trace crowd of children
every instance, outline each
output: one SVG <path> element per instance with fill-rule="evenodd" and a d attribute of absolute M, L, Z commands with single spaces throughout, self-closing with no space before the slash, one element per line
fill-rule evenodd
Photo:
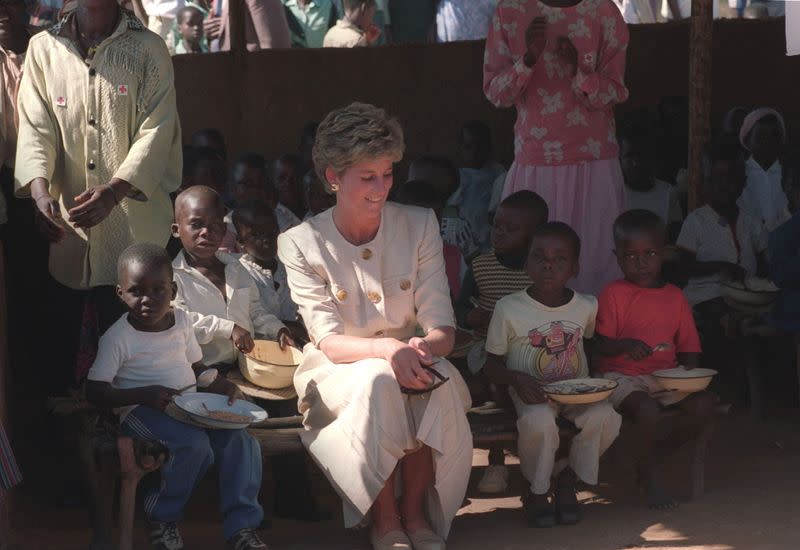
<path fill-rule="evenodd" d="M 459 326 L 472 335 L 473 343 L 461 365 L 475 402 L 502 401 L 505 389 L 517 414 L 518 448 L 522 473 L 530 486 L 523 497 L 525 516 L 530 526 L 545 527 L 579 521 L 576 483 L 597 484 L 601 456 L 617 438 L 623 418 L 631 423 L 632 456 L 650 508 L 671 508 L 677 503 L 658 475 L 662 456 L 684 444 L 706 437 L 713 427 L 714 394 L 665 392 L 652 372 L 673 366 L 698 367 L 701 345 L 694 317 L 718 319 L 727 314 L 720 283 L 766 272 L 767 234 L 790 215 L 778 155 L 786 133 L 779 113 L 763 108 L 743 117 L 731 112 L 707 155 L 702 195 L 705 204 L 682 219 L 681 194 L 672 183 L 659 180 L 653 152 L 657 139 L 641 112 L 619 126 L 620 159 L 630 208 L 605 228 L 613 236 L 615 258 L 623 277 L 607 285 L 597 297 L 570 288 L 581 270 L 581 238 L 568 224 L 552 219 L 547 201 L 530 190 L 517 191 L 499 201 L 506 171 L 491 161 L 489 128 L 478 122 L 466 124 L 458 134 L 459 166 L 443 156 L 429 155 L 410 162 L 407 181 L 393 191 L 394 201 L 433 209 L 440 221 L 446 270 Z M 184 426 L 163 412 L 177 389 L 195 383 L 195 374 L 211 367 L 223 375 L 236 365 L 236 352 L 252 349 L 254 336 L 275 340 L 283 347 L 309 341 L 289 292 L 285 270 L 277 258 L 278 234 L 333 206 L 336 199 L 309 167 L 314 124 L 306 128 L 297 153 L 284 155 L 270 163 L 254 152 L 240 156 L 228 170 L 224 138 L 214 130 L 199 131 L 185 148 L 183 183 L 175 201 L 174 254 L 149 245 L 133 245 L 120 257 L 118 294 L 129 310 L 101 339 L 99 353 L 89 374 L 89 398 L 101 405 L 121 409 L 123 432 L 164 441 L 172 453 L 160 486 L 151 488 L 145 503 L 154 545 L 161 548 L 182 547 L 176 525 L 193 486 L 211 463 L 238 465 L 219 469 L 226 538 L 237 548 L 263 548 L 254 530 L 263 516 L 256 496 L 261 467 L 258 447 L 245 432 L 221 432 Z M 541 387 L 550 382 L 593 375 L 615 381 L 616 387 L 609 400 L 586 406 L 560 406 L 545 396 Z M 509 483 L 502 447 L 493 448 L 478 491 L 490 493 L 506 492 Z M 558 458 L 560 417 L 577 428 L 566 457 Z M 671 284 L 663 263 L 677 257 L 686 284 L 683 289 Z M 220 375 L 206 390 L 238 397 L 238 389 Z M 656 429 L 662 409 L 673 409 L 681 419 L 667 431 Z M 773 261 L 773 273 L 784 282 L 791 267 Z M 775 233 L 775 250 L 786 240 L 783 227 Z M 678 246 L 678 255 L 665 254 L 672 241 Z"/>

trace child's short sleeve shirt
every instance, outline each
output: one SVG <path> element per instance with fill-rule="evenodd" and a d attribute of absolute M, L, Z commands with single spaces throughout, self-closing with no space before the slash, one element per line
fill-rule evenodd
<path fill-rule="evenodd" d="M 195 383 L 196 378 L 191 365 L 201 360 L 202 352 L 194 334 L 192 324 L 186 312 L 179 308 L 175 308 L 175 323 L 170 329 L 160 332 L 145 332 L 137 330 L 129 323 L 127 314 L 122 316 L 100 339 L 98 353 L 88 375 L 89 380 L 110 383 L 114 388 L 129 389 L 153 385 L 159 385 L 179 389 Z M 124 416 L 135 407 L 131 407 L 119 412 Z"/>
<path fill-rule="evenodd" d="M 597 334 L 613 339 L 636 339 L 644 342 L 651 347 L 664 343 L 671 344 L 668 350 L 655 352 L 650 356 L 640 361 L 635 361 L 624 356 L 598 358 L 596 367 L 599 372 L 618 372 L 631 376 L 650 374 L 657 370 L 676 367 L 676 353 L 699 353 L 702 349 L 690 307 L 681 290 L 673 285 L 668 284 L 659 288 L 644 288 L 624 280 L 618 280 L 608 285 L 600 295 L 598 309 L 596 330 Z"/>
<path fill-rule="evenodd" d="M 583 345 L 583 339 L 594 335 L 597 301 L 594 297 L 575 292 L 571 301 L 563 306 L 555 308 L 548 307 L 531 298 L 525 290 L 506 296 L 497 302 L 488 331 L 485 348 L 486 352 L 505 357 L 507 368 L 524 372 L 543 382 L 585 377 L 589 375 L 588 364 Z"/>

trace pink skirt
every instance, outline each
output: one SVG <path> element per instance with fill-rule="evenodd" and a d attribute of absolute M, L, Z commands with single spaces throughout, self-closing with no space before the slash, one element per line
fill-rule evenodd
<path fill-rule="evenodd" d="M 579 292 L 596 295 L 610 282 L 622 276 L 613 252 L 614 247 L 612 229 L 613 223 L 617 216 L 623 212 L 625 205 L 625 196 L 623 178 L 618 159 L 612 158 L 578 164 L 555 166 L 536 166 L 513 163 L 506 178 L 503 198 L 517 191 L 530 190 L 540 195 L 548 204 L 550 221 L 559 221 L 567 223 L 576 230 L 581 240 L 580 269 L 579 275 L 572 283 L 571 287 Z"/>

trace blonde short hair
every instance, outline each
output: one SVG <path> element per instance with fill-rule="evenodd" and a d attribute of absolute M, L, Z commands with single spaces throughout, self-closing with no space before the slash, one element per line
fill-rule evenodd
<path fill-rule="evenodd" d="M 362 160 L 388 156 L 395 162 L 401 160 L 405 148 L 402 128 L 397 120 L 389 115 L 385 110 L 370 104 L 355 102 L 347 106 L 330 112 L 319 125 L 312 153 L 315 170 L 329 192 L 330 184 L 325 175 L 325 170 L 329 167 L 339 174 Z"/>

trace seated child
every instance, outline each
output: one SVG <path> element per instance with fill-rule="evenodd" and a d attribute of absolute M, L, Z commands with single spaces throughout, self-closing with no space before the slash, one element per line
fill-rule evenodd
<path fill-rule="evenodd" d="M 457 206 L 463 217 L 469 220 L 482 250 L 487 251 L 490 246 L 490 210 L 493 197 L 497 186 L 504 185 L 506 169 L 501 165 L 491 161 L 491 131 L 487 124 L 481 121 L 472 121 L 463 125 L 458 134 L 458 151 L 460 187 L 451 198 L 449 204 Z"/>
<path fill-rule="evenodd" d="M 221 194 L 225 192 L 226 176 L 227 170 L 224 159 L 216 149 L 206 146 L 195 147 L 188 146 L 184 148 L 183 163 L 183 177 L 180 190 L 196 185 L 201 185 L 209 187 Z"/>
<path fill-rule="evenodd" d="M 442 215 L 441 224 L 441 235 L 444 242 L 459 247 L 466 262 L 468 262 L 481 252 L 481 248 L 471 224 L 456 202 L 457 198 L 457 192 L 460 188 L 460 176 L 457 167 L 447 157 L 430 155 L 414 160 L 409 167 L 408 180 L 426 181 L 433 185 L 439 200 L 445 204 Z"/>
<path fill-rule="evenodd" d="M 412 180 L 401 185 L 394 199 L 401 204 L 424 207 L 434 210 L 440 222 L 444 206 L 434 188 L 429 182 Z M 451 298 L 455 299 L 460 290 L 462 274 L 465 269 L 463 257 L 458 247 L 447 243 L 443 243 L 443 253 L 445 261 L 445 268 L 450 288 Z"/>
<path fill-rule="evenodd" d="M 274 212 L 270 207 L 262 203 L 256 203 L 237 209 L 233 212 L 233 222 L 236 228 L 238 244 L 245 252 L 239 259 L 245 270 L 251 275 L 258 289 L 262 306 L 266 312 L 274 315 L 287 325 L 295 340 L 307 342 L 307 334 L 301 323 L 298 322 L 298 308 L 291 298 L 285 268 L 277 258 L 277 240 L 279 232 Z"/>
<path fill-rule="evenodd" d="M 655 147 L 654 140 L 643 121 L 630 120 L 627 124 L 621 125 L 618 136 L 620 163 L 625 183 L 627 202 L 629 209 L 643 209 L 656 213 L 668 227 L 668 235 L 672 236 L 671 242 L 677 236 L 683 216 L 677 193 L 672 185 L 655 177 Z"/>
<path fill-rule="evenodd" d="M 599 459 L 620 433 L 621 418 L 607 401 L 586 405 L 559 405 L 548 400 L 540 386 L 559 380 L 589 377 L 589 367 L 584 349 L 584 339 L 593 337 L 598 302 L 594 296 L 577 293 L 567 287 L 568 281 L 577 275 L 580 244 L 579 236 L 567 224 L 552 222 L 539 226 L 533 237 L 525 268 L 533 284 L 525 289 L 503 297 L 496 304 L 486 340 L 486 349 L 489 355 L 484 369 L 494 383 L 507 386 L 518 416 L 518 448 L 521 471 L 531 487 L 522 500 L 529 526 L 550 527 L 556 524 L 575 524 L 579 519 L 575 485 L 576 477 L 591 485 L 598 484 Z M 568 419 L 580 430 L 571 443 L 568 461 L 555 461 L 559 446 L 559 428 L 556 422 L 558 415 Z M 555 477 L 553 503 L 547 500 Z"/>
<path fill-rule="evenodd" d="M 366 47 L 375 44 L 380 36 L 380 29 L 373 21 L 375 17 L 377 6 L 375 0 L 342 0 L 343 17 L 337 21 L 336 25 L 329 29 L 324 38 L 323 43 L 323 48 L 343 48 Z"/>
<path fill-rule="evenodd" d="M 255 532 L 264 517 L 258 499 L 261 483 L 262 464 L 260 446 L 246 430 L 227 430 L 204 429 L 180 422 L 164 412 L 174 396 L 183 392 L 193 392 L 197 374 L 203 371 L 202 354 L 186 311 L 169 305 L 176 291 L 170 259 L 165 250 L 157 245 L 139 243 L 129 247 L 119 256 L 117 293 L 129 310 L 100 339 L 98 353 L 88 376 L 87 398 L 99 407 L 121 409 L 121 431 L 127 435 L 158 441 L 168 448 L 169 458 L 160 469 L 161 483 L 149 486 L 145 508 L 153 547 L 164 550 L 184 548 L 176 525 L 194 488 L 212 464 L 217 466 L 225 538 L 231 550 L 267 548 Z M 231 403 L 240 396 L 237 387 L 220 375 L 202 391 L 228 395 Z"/>
<path fill-rule="evenodd" d="M 173 235 L 181 240 L 183 249 L 173 261 L 174 277 L 178 287 L 175 303 L 190 312 L 197 337 L 203 353 L 203 363 L 210 366 L 218 365 L 227 370 L 237 363 L 237 350 L 247 352 L 253 348 L 253 333 L 279 342 L 282 347 L 294 344 L 287 327 L 274 315 L 267 313 L 262 306 L 258 289 L 252 278 L 236 257 L 218 250 L 225 231 L 224 206 L 218 194 L 209 188 L 196 186 L 181 193 L 175 202 L 175 223 L 172 227 Z"/>
<path fill-rule="evenodd" d="M 195 132 L 191 137 L 190 142 L 192 147 L 209 147 L 217 151 L 222 159 L 227 161 L 227 149 L 224 137 L 219 130 L 211 128 L 207 128 Z"/>
<path fill-rule="evenodd" d="M 785 140 L 786 132 L 783 118 L 777 111 L 767 108 L 760 108 L 753 111 L 745 117 L 739 136 L 742 146 L 752 155 L 746 162 L 746 182 L 744 190 L 737 203 L 740 209 L 765 225 L 766 231 L 771 231 L 789 219 L 788 200 L 782 186 L 782 167 L 779 156 Z"/>
<path fill-rule="evenodd" d="M 276 189 L 268 174 L 266 159 L 257 153 L 246 153 L 237 160 L 232 168 L 228 196 L 234 208 L 255 202 L 263 202 L 271 206 L 275 211 L 279 226 L 281 232 L 300 224 L 300 220 L 285 206 L 278 202 Z M 236 241 L 236 232 L 232 220 L 232 210 L 225 215 L 227 231 L 221 247 L 224 251 L 233 252 L 241 252 Z"/>
<path fill-rule="evenodd" d="M 296 155 L 288 154 L 282 156 L 275 160 L 272 166 L 272 180 L 275 186 L 278 204 L 285 206 L 290 211 L 299 219 L 303 219 L 306 214 L 306 205 L 304 199 L 301 168 L 302 160 Z"/>
<path fill-rule="evenodd" d="M 300 139 L 298 145 L 297 152 L 301 160 L 301 173 L 307 173 L 314 170 L 314 165 L 312 156 L 313 148 L 316 139 L 316 135 L 319 124 L 315 120 L 304 125 L 301 131 Z"/>
<path fill-rule="evenodd" d="M 767 249 L 767 235 L 763 225 L 737 206 L 736 202 L 742 191 L 745 180 L 745 166 L 741 152 L 735 144 L 722 144 L 712 147 L 707 159 L 707 166 L 710 171 L 704 179 L 703 193 L 706 204 L 690 213 L 685 220 L 676 245 L 684 252 L 685 271 L 690 277 L 684 293 L 690 305 L 701 313 L 725 310 L 722 300 L 722 281 L 741 280 L 746 276 L 756 275 L 759 257 Z"/>
<path fill-rule="evenodd" d="M 196 7 L 187 5 L 179 10 L 176 17 L 176 25 L 180 39 L 175 46 L 175 55 L 195 53 L 208 53 L 209 49 L 207 41 L 204 35 L 204 29 L 203 25 L 204 17 L 204 13 Z"/>
<path fill-rule="evenodd" d="M 548 207 L 542 198 L 532 191 L 522 190 L 508 196 L 501 204 L 494 218 L 492 236 L 493 251 L 475 258 L 465 276 L 455 308 L 458 325 L 473 330 L 478 341 L 467 356 L 467 364 L 470 371 L 479 381 L 486 358 L 484 342 L 496 303 L 503 297 L 526 288 L 532 283 L 525 266 L 532 237 L 536 229 L 548 221 Z M 479 491 L 486 493 L 506 492 L 508 472 L 504 465 L 504 456 L 502 445 L 491 448 L 489 459 L 490 464 L 478 485 Z"/>
<path fill-rule="evenodd" d="M 309 170 L 303 178 L 303 185 L 305 201 L 308 209 L 304 221 L 332 207 L 336 204 L 336 196 L 328 191 L 322 181 L 314 170 Z"/>
<path fill-rule="evenodd" d="M 661 485 L 657 471 L 658 455 L 675 450 L 683 444 L 709 433 L 713 425 L 713 407 L 717 398 L 708 392 L 689 394 L 678 392 L 664 392 L 653 372 L 682 365 L 688 368 L 696 368 L 701 348 L 691 309 L 680 289 L 661 280 L 664 245 L 664 226 L 659 217 L 646 210 L 632 210 L 619 215 L 613 226 L 617 260 L 625 278 L 611 283 L 602 291 L 599 300 L 594 349 L 597 356 L 595 369 L 606 378 L 617 381 L 619 385 L 609 399 L 622 416 L 633 420 L 638 478 L 646 493 L 650 508 L 671 508 L 678 505 Z M 674 429 L 666 439 L 657 439 L 657 424 L 661 407 L 672 406 L 683 412 L 681 429 Z"/>

